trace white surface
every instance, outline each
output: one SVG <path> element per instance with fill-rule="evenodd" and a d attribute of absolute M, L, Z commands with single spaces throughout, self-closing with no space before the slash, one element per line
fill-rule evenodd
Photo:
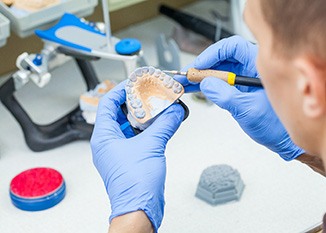
<path fill-rule="evenodd" d="M 242 132 L 237 124 L 228 113 L 216 107 L 196 102 L 187 94 L 183 99 L 190 109 L 190 115 L 167 146 L 167 171 L 165 215 L 160 233 L 206 232 L 300 232 L 320 222 L 326 209 L 326 180 L 301 163 L 295 162 L 285 162 L 276 155 L 255 143 Z M 77 232 L 107 232 L 107 221 L 110 211 L 108 200 L 102 182 L 93 165 L 89 143 L 85 141 L 78 141 L 47 152 L 35 153 L 29 150 L 24 141 L 22 132 L 18 124 L 5 108 L 0 105 L 0 217 L 0 233 Z M 76 66 L 72 61 L 53 72 L 53 77 L 49 85 L 41 90 L 30 83 L 17 93 L 17 97 L 36 122 L 47 123 L 57 118 L 77 105 L 79 94 L 86 90 Z M 67 194 L 65 199 L 55 207 L 41 212 L 27 212 L 19 210 L 11 204 L 8 191 L 10 180 L 21 171 L 35 166 L 48 166 L 59 170 L 63 175 L 67 184 Z M 222 163 L 229 164 L 240 172 L 246 186 L 241 201 L 213 207 L 194 197 L 201 172 L 208 166 Z M 144 46 L 144 53 L 147 60 L 152 61 L 149 65 L 155 65 L 157 61 L 153 45 L 158 32 L 170 32 L 172 22 L 161 17 L 154 20 L 135 26 L 116 35 L 120 37 L 131 36 L 141 39 Z M 95 64 L 101 80 L 108 78 L 120 80 L 124 77 L 121 63 L 101 60 Z M 182 54 L 182 65 L 189 63 L 194 57 L 188 54 Z"/>
<path fill-rule="evenodd" d="M 326 208 L 326 180 L 298 162 L 285 162 L 276 155 L 255 143 L 242 132 L 236 122 L 232 120 L 230 115 L 224 111 L 214 106 L 210 107 L 185 99 L 187 104 L 191 111 L 190 117 L 182 126 L 169 145 L 167 151 L 168 174 L 166 188 L 166 213 L 161 232 L 184 232 L 300 232 L 320 221 Z M 228 164 L 239 171 L 245 184 L 245 188 L 240 201 L 213 207 L 194 197 L 201 173 L 205 168 L 215 164 Z"/>

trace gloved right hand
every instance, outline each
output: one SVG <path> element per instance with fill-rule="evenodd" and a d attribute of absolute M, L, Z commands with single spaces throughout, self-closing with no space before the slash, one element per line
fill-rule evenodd
<path fill-rule="evenodd" d="M 293 143 L 287 132 L 272 108 L 266 95 L 265 90 L 261 88 L 240 86 L 231 86 L 223 81 L 213 77 L 207 77 L 200 84 L 200 89 L 206 97 L 222 108 L 229 111 L 244 131 L 254 140 L 280 155 L 284 160 L 288 161 L 294 159 L 305 152 Z M 210 46 L 198 56 L 193 64 L 196 69 L 212 69 L 230 71 L 243 76 L 258 77 L 258 73 L 255 64 L 258 48 L 254 45 L 248 42 L 239 36 L 234 36 L 227 39 L 224 39 Z"/>

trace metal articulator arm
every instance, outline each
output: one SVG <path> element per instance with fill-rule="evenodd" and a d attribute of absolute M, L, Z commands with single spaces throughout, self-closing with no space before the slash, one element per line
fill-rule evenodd
<path fill-rule="evenodd" d="M 89 140 L 93 129 L 93 125 L 87 124 L 81 114 L 79 106 L 63 117 L 47 125 L 39 125 L 33 122 L 27 113 L 20 104 L 15 97 L 14 94 L 17 89 L 17 81 L 15 75 L 12 75 L 0 88 L 0 100 L 13 115 L 20 125 L 23 131 L 26 142 L 30 149 L 37 152 L 43 151 L 55 148 L 73 141 L 82 139 L 85 140 Z M 82 73 L 88 89 L 92 89 L 99 83 L 94 70 L 90 62 L 83 57 L 79 57 L 75 59 Z"/>

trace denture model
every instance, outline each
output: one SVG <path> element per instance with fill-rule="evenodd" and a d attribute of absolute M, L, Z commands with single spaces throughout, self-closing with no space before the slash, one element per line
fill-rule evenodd
<path fill-rule="evenodd" d="M 182 85 L 171 77 L 167 75 L 160 70 L 153 67 L 142 67 L 137 69 L 131 73 L 125 87 L 127 99 L 126 104 L 127 102 L 128 113 L 127 117 L 131 125 L 135 128 L 142 130 L 146 129 L 155 119 L 159 114 L 171 105 L 183 95 L 184 89 Z"/>
<path fill-rule="evenodd" d="M 32 12 L 41 10 L 42 9 L 60 3 L 60 1 L 58 0 L 13 0 L 13 6 L 17 7 L 17 8 Z"/>
<path fill-rule="evenodd" d="M 82 115 L 88 124 L 94 124 L 95 122 L 98 105 L 101 98 L 116 85 L 112 82 L 108 80 L 106 80 L 101 83 L 97 85 L 94 89 L 88 91 L 80 95 L 79 102 L 80 110 L 82 111 Z"/>

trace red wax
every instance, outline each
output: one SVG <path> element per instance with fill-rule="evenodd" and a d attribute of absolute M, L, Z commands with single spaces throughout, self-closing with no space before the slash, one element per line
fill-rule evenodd
<path fill-rule="evenodd" d="M 19 174 L 13 178 L 10 185 L 10 189 L 11 193 L 17 196 L 24 198 L 37 198 L 49 195 L 56 191 L 56 190 L 60 188 L 63 183 L 63 178 L 61 174 L 57 171 L 51 168 L 39 167 L 41 168 L 35 168 L 24 171 Z"/>

